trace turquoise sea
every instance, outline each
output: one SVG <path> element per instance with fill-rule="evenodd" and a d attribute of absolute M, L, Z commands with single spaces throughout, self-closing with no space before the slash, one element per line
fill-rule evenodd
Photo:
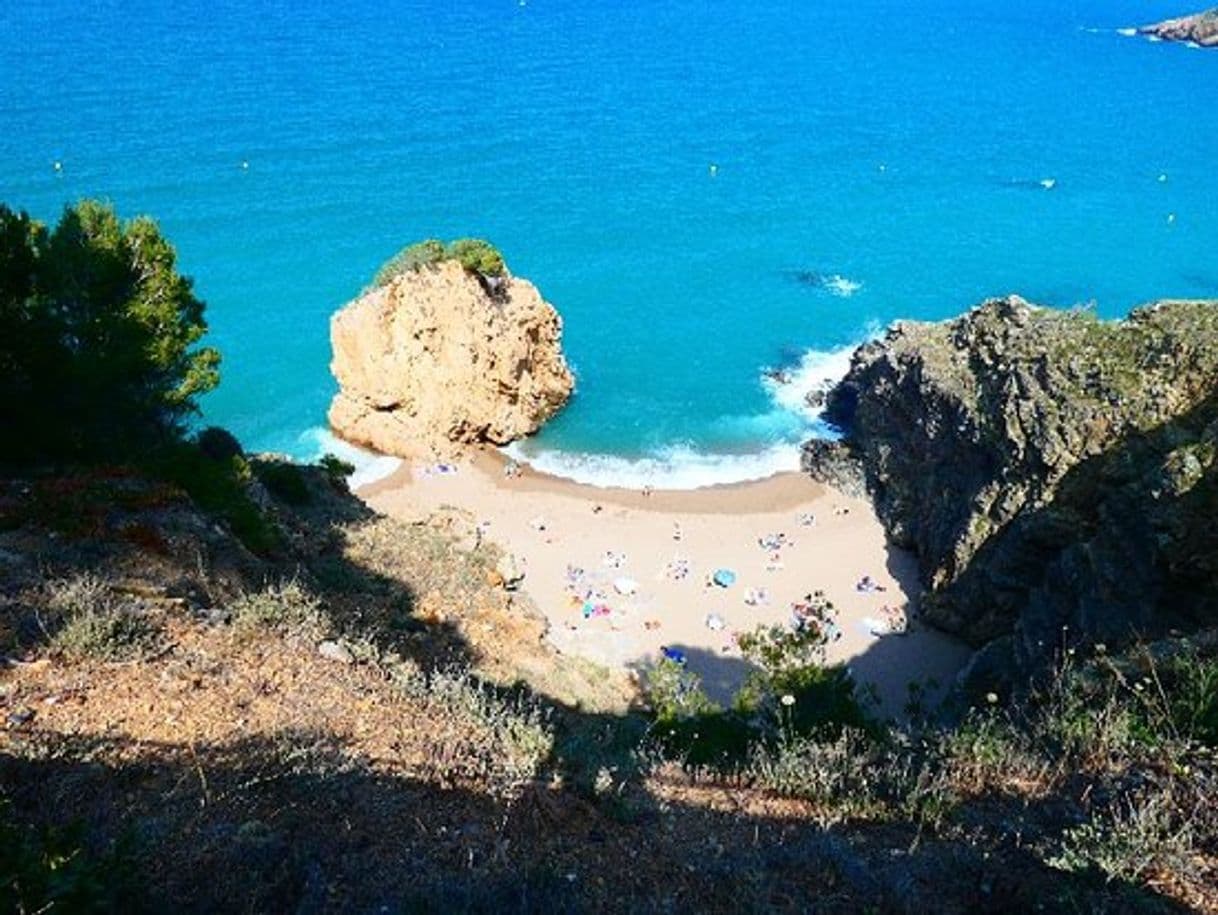
<path fill-rule="evenodd" d="M 155 214 L 208 305 L 213 341 L 224 352 L 224 385 L 206 400 L 204 421 L 226 425 L 253 448 L 316 455 L 330 395 L 328 319 L 401 245 L 424 236 L 486 235 L 560 309 L 579 391 L 568 409 L 521 450 L 542 466 L 589 480 L 689 485 L 764 474 L 796 463 L 795 442 L 821 429 L 796 389 L 767 383 L 766 367 L 785 367 L 813 382 L 843 370 L 849 347 L 896 319 L 952 316 L 988 295 L 1013 292 L 1060 307 L 1092 302 L 1109 317 L 1154 297 L 1218 295 L 1218 53 L 1127 37 L 1117 29 L 1191 11 L 1169 1 L 1033 0 L 1018 4 L 937 0 L 776 3 L 555 0 L 270 4 L 180 0 L 14 1 L 0 5 L 0 199 L 52 221 L 64 204 L 85 196 L 109 197 L 125 215 Z"/>

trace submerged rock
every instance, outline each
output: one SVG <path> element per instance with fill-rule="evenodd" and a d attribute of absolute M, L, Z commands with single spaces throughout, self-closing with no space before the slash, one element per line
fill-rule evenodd
<path fill-rule="evenodd" d="M 340 437 L 385 453 L 406 456 L 451 452 L 456 444 L 484 442 L 503 444 L 531 433 L 565 404 L 575 384 L 560 349 L 561 319 L 530 282 L 505 274 L 491 282 L 451 260 L 403 273 L 344 307 L 331 318 L 332 370 L 340 388 L 329 409 L 329 423 Z"/>
<path fill-rule="evenodd" d="M 927 594 L 923 606 L 926 619 L 979 645 L 1010 636 L 986 657 L 1010 656 L 1012 670 L 1031 671 L 1075 639 L 1124 640 L 1218 620 L 1218 302 L 1166 302 L 1136 310 L 1123 322 L 1103 322 L 1088 312 L 1041 309 L 1011 297 L 989 301 L 953 322 L 898 324 L 881 340 L 858 349 L 846 379 L 829 394 L 828 419 L 845 428 L 848 448 L 862 462 L 868 490 L 893 541 L 916 552 Z M 827 456 L 805 452 L 805 462 L 813 471 Z"/>
<path fill-rule="evenodd" d="M 1165 40 L 1179 42 L 1191 42 L 1203 47 L 1218 47 L 1218 7 L 1209 10 L 1186 16 L 1167 20 L 1139 28 L 1139 33 L 1156 37 Z"/>

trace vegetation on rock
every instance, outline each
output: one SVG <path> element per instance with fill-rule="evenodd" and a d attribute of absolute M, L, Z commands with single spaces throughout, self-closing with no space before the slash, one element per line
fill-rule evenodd
<path fill-rule="evenodd" d="M 379 269 L 373 281 L 373 288 L 384 286 L 402 274 L 408 272 L 414 272 L 447 260 L 454 260 L 460 263 L 465 269 L 482 277 L 495 278 L 502 276 L 507 269 L 501 253 L 488 241 L 475 238 L 461 238 L 453 241 L 446 245 L 438 239 L 429 239 L 409 245 L 394 256 Z"/>
<path fill-rule="evenodd" d="M 926 618 L 987 648 L 973 669 L 980 690 L 1050 663 L 1056 650 L 1088 639 L 1116 645 L 1166 632 L 1172 625 L 1192 630 L 1218 621 L 1218 536 L 1211 522 L 1218 507 L 1218 305 L 1206 302 L 1168 302 L 1136 310 L 1123 322 L 1103 322 L 1087 311 L 1040 310 L 1014 297 L 986 303 L 960 319 L 938 324 L 903 323 L 856 354 L 849 376 L 829 396 L 829 416 L 848 430 L 846 441 L 863 466 L 879 514 L 896 543 L 917 551 L 927 591 Z"/>

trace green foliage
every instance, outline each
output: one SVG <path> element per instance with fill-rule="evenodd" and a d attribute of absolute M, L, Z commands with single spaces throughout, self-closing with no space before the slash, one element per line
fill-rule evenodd
<path fill-rule="evenodd" d="M 1063 835 L 1060 853 L 1049 860 L 1050 865 L 1066 871 L 1086 871 L 1095 867 L 1111 879 L 1133 881 L 1154 868 L 1179 873 L 1188 871 L 1197 851 L 1192 816 L 1181 814 L 1169 790 L 1152 790 L 1114 805 L 1081 825 L 1067 829 Z"/>
<path fill-rule="evenodd" d="M 855 696 L 853 681 L 841 667 L 823 667 L 823 650 L 829 628 L 806 621 L 798 630 L 762 626 L 738 639 L 746 659 L 756 666 L 726 710 L 709 699 L 701 689 L 699 678 L 680 664 L 665 658 L 647 670 L 646 690 L 653 717 L 652 734 L 664 754 L 680 758 L 687 766 L 740 767 L 753 752 L 806 736 L 833 737 L 848 728 L 862 733 L 876 729 Z"/>
<path fill-rule="evenodd" d="M 300 467 L 290 461 L 270 460 L 258 460 L 252 464 L 255 475 L 275 498 L 290 505 L 299 506 L 308 504 L 312 498 Z"/>
<path fill-rule="evenodd" d="M 264 555 L 272 552 L 280 545 L 281 539 L 278 530 L 249 498 L 246 488 L 252 477 L 249 463 L 243 456 L 233 456 L 224 460 L 211 460 L 196 444 L 185 442 L 169 443 L 149 455 L 142 464 L 159 478 L 175 484 L 187 492 L 200 508 L 224 521 L 249 550 Z"/>
<path fill-rule="evenodd" d="M 349 478 L 356 470 L 355 465 L 327 452 L 317 463 L 319 467 L 324 471 L 332 484 L 337 488 L 343 491 L 347 491 Z"/>
<path fill-rule="evenodd" d="M 1218 747 L 1218 657 L 1204 657 L 1195 651 L 1186 652 L 1164 663 L 1160 681 L 1164 685 L 1167 713 L 1176 732 L 1185 739 L 1197 741 L 1211 747 Z"/>
<path fill-rule="evenodd" d="M 52 912 L 80 913 L 130 911 L 137 900 L 134 857 L 126 842 L 120 842 L 98 854 L 85 845 L 83 824 L 77 822 L 65 828 L 28 829 L 13 822 L 8 804 L 0 801 L 0 911 L 19 913 Z"/>
<path fill-rule="evenodd" d="M 443 242 L 436 239 L 427 239 L 404 248 L 381 267 L 373 281 L 373 286 L 378 288 L 387 284 L 400 275 L 407 272 L 414 272 L 425 266 L 431 266 L 449 257 Z"/>
<path fill-rule="evenodd" d="M 756 667 L 734 699 L 738 709 L 761 717 L 768 730 L 780 729 L 793 734 L 838 733 L 844 727 L 866 730 L 871 723 L 855 695 L 854 684 L 843 667 L 824 665 L 824 652 L 832 630 L 833 606 L 818 592 L 804 601 L 801 626 L 794 630 L 778 626 L 760 627 L 739 637 L 739 645 L 744 657 Z"/>
<path fill-rule="evenodd" d="M 263 590 L 242 595 L 229 608 L 234 626 L 246 631 L 266 630 L 315 638 L 323 637 L 329 628 L 319 599 L 296 579 L 267 586 Z"/>
<path fill-rule="evenodd" d="M 664 658 L 647 670 L 646 687 L 649 704 L 656 721 L 661 724 L 668 724 L 717 711 L 718 707 L 706 695 L 701 688 L 700 679 L 683 665 L 669 659 Z"/>
<path fill-rule="evenodd" d="M 1139 658 L 1141 673 L 1128 675 L 1111 662 L 1102 669 L 1129 721 L 1129 728 L 1139 741 L 1152 747 L 1169 742 L 1193 742 L 1218 748 L 1218 656 L 1203 653 L 1194 646 L 1186 646 L 1158 661 L 1147 651 Z"/>
<path fill-rule="evenodd" d="M 240 443 L 234 435 L 221 427 L 212 426 L 204 429 L 195 435 L 195 440 L 200 450 L 205 456 L 214 461 L 225 461 L 235 457 L 240 457 L 244 455 L 244 451 Z"/>
<path fill-rule="evenodd" d="M 460 262 L 466 270 L 493 277 L 502 275 L 505 269 L 505 262 L 500 252 L 485 239 L 463 238 L 452 242 L 448 247 L 447 256 Z"/>
<path fill-rule="evenodd" d="M 132 660 L 148 652 L 156 643 L 157 631 L 135 607 L 116 599 L 104 581 L 94 575 L 82 574 L 67 578 L 50 581 L 46 586 L 46 604 L 50 614 L 51 639 L 50 644 L 53 651 L 71 659 L 90 659 L 110 661 Z"/>
<path fill-rule="evenodd" d="M 506 266 L 502 254 L 486 240 L 473 238 L 462 238 L 454 241 L 447 245 L 436 239 L 430 239 L 410 245 L 395 255 L 379 269 L 373 281 L 373 288 L 380 288 L 404 273 L 411 272 L 448 260 L 456 260 L 468 271 L 484 277 L 499 277 L 505 272 Z"/>
<path fill-rule="evenodd" d="M 217 385 L 219 356 L 214 349 L 196 346 L 206 332 L 203 303 L 193 295 L 191 281 L 177 273 L 175 252 L 150 219 L 138 218 L 122 225 L 111 206 L 87 200 L 66 209 L 53 232 L 0 204 L 0 273 L 0 427 L 5 428 L 0 459 L 17 462 L 49 458 L 123 458 L 139 454 L 145 447 L 179 437 L 184 418 L 197 411 L 196 399 Z"/>

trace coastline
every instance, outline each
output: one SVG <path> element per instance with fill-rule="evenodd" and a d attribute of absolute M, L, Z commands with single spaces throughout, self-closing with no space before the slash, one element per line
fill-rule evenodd
<path fill-rule="evenodd" d="M 358 489 L 355 494 L 376 510 L 405 520 L 419 520 L 444 507 L 465 512 L 485 537 L 513 557 L 524 577 L 520 587 L 550 623 L 547 638 L 558 651 L 615 669 L 640 672 L 659 657 L 662 646 L 678 648 L 712 697 L 725 702 L 749 671 L 732 638 L 759 625 L 788 625 L 794 604 L 821 590 L 835 606 L 838 638 L 827 647 L 826 661 L 848 665 L 858 684 L 874 694 L 884 715 L 901 716 L 911 680 L 927 685 L 925 699 L 932 702 L 946 689 L 969 655 L 966 645 L 919 624 L 915 602 L 918 586 L 914 557 L 890 545 L 869 503 L 840 494 L 796 472 L 699 489 L 642 491 L 584 485 L 519 465 L 518 475 L 505 475 L 510 459 L 494 448 L 481 448 L 446 464 L 403 461 L 394 473 Z M 733 570 L 738 580 L 726 589 L 709 582 L 717 569 Z M 781 545 L 764 549 L 758 541 L 773 537 Z"/>

